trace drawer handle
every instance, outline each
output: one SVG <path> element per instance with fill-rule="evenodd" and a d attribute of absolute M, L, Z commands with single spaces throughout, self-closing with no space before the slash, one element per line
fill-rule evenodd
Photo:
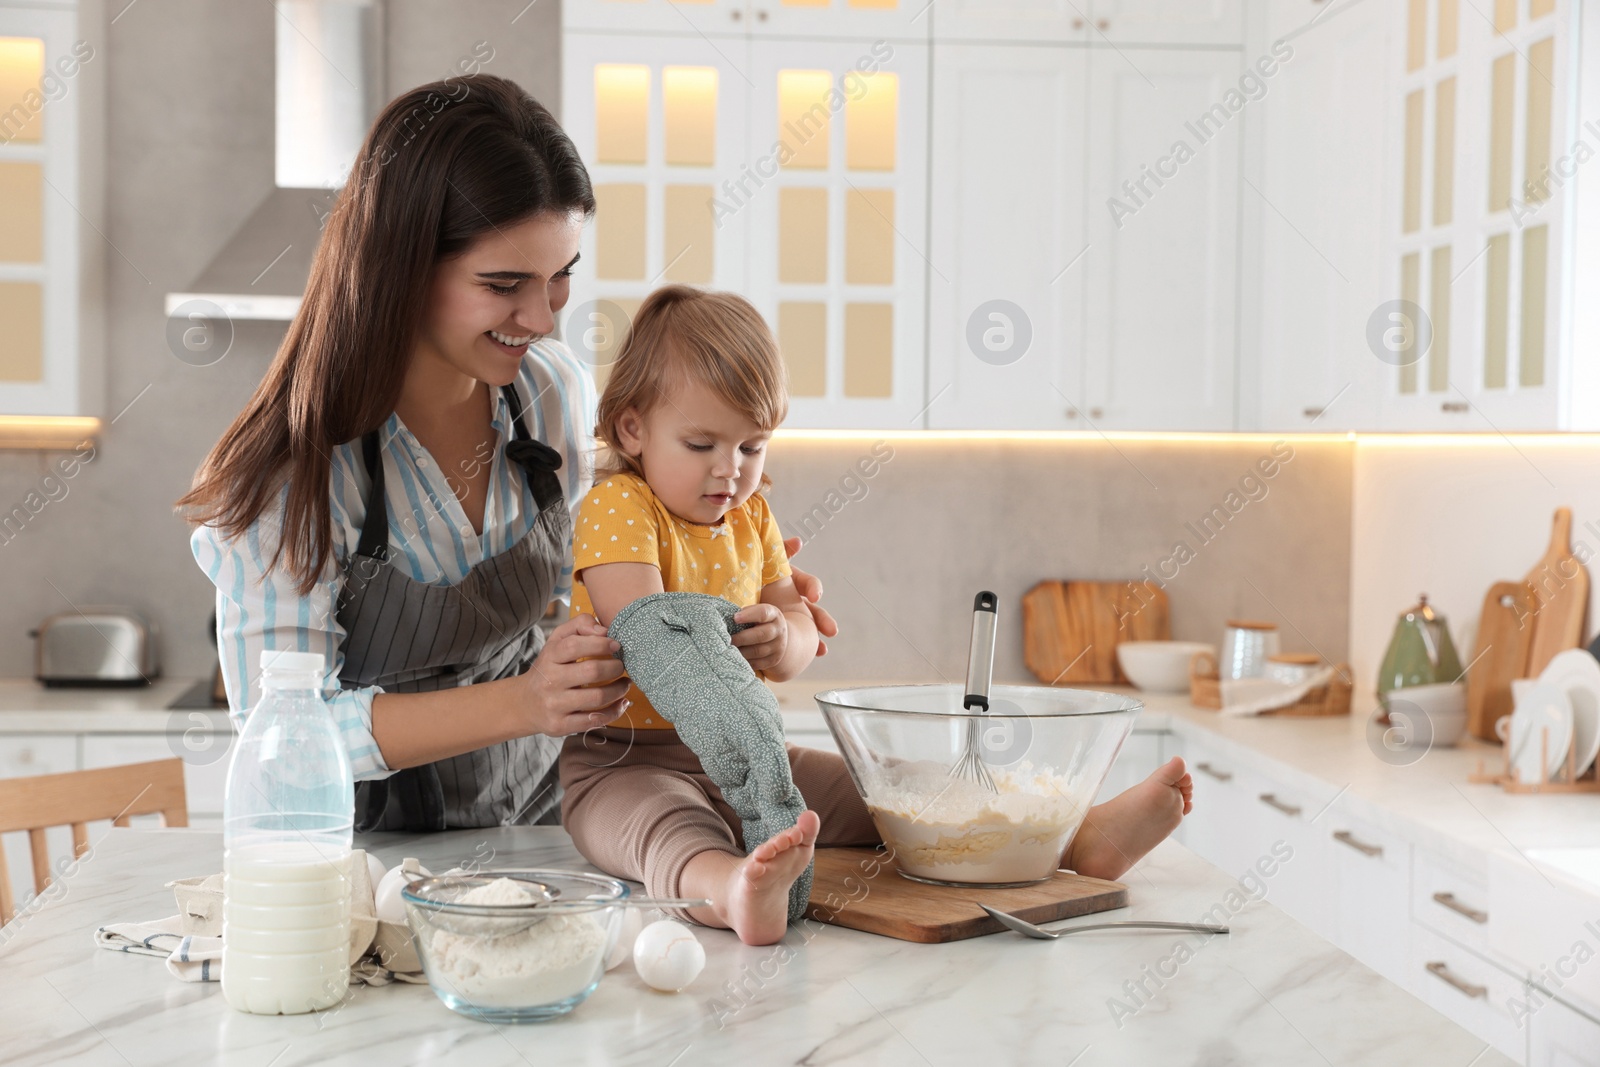
<path fill-rule="evenodd" d="M 1219 781 L 1225 782 L 1231 781 L 1233 777 L 1233 773 L 1213 767 L 1209 762 L 1200 762 L 1196 764 L 1196 769 Z"/>
<path fill-rule="evenodd" d="M 1264 793 L 1259 796 L 1260 801 L 1288 816 L 1295 817 L 1299 816 L 1302 811 L 1301 807 L 1286 803 L 1278 799 L 1274 793 Z"/>
<path fill-rule="evenodd" d="M 1485 924 L 1488 920 L 1488 913 L 1462 903 L 1456 899 L 1453 893 L 1447 892 L 1434 892 L 1431 897 L 1435 902 L 1457 913 L 1478 924 Z"/>
<path fill-rule="evenodd" d="M 1447 964 L 1443 961 L 1432 961 L 1425 964 L 1426 970 L 1447 983 L 1468 997 L 1487 999 L 1487 990 L 1485 986 L 1468 982 L 1450 972 Z"/>
<path fill-rule="evenodd" d="M 1384 851 L 1382 846 L 1365 843 L 1356 838 L 1351 832 L 1342 830 L 1332 833 L 1334 839 L 1370 857 L 1381 857 Z"/>

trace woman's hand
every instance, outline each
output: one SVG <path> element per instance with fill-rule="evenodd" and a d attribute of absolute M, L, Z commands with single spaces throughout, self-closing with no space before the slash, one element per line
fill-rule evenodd
<path fill-rule="evenodd" d="M 736 622 L 749 624 L 749 628 L 732 635 L 731 642 L 756 671 L 771 670 L 780 664 L 787 649 L 789 628 L 781 609 L 771 603 L 758 603 L 741 609 L 733 617 Z"/>
<path fill-rule="evenodd" d="M 528 728 L 526 732 L 560 737 L 604 726 L 615 720 L 626 709 L 623 699 L 629 688 L 627 680 L 620 680 L 625 668 L 613 655 L 621 647 L 592 615 L 585 614 L 572 618 L 555 629 L 529 670 L 517 678 L 522 687 L 520 714 Z"/>
<path fill-rule="evenodd" d="M 816 655 L 820 657 L 827 654 L 827 647 L 822 637 L 832 638 L 838 635 L 838 625 L 829 612 L 818 605 L 823 593 L 822 582 L 815 576 L 790 565 L 795 585 L 812 616 L 819 635 Z M 785 551 L 791 560 L 801 549 L 802 543 L 798 536 L 784 540 Z"/>

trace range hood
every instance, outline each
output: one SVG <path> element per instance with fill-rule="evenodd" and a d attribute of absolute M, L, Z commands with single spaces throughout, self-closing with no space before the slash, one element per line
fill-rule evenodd
<path fill-rule="evenodd" d="M 221 313 L 228 318 L 289 321 L 299 308 L 322 227 L 371 122 L 384 100 L 382 49 L 383 0 L 279 0 L 275 5 L 275 188 L 204 267 L 185 291 L 166 294 L 166 314 L 178 317 Z"/>

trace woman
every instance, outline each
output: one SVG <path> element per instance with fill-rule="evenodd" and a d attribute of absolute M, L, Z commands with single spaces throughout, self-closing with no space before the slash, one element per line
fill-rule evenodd
<path fill-rule="evenodd" d="M 549 112 L 504 78 L 478 75 L 416 88 L 391 102 L 374 123 L 326 225 L 302 305 L 263 382 L 204 462 L 180 507 L 197 526 L 191 542 L 197 561 L 217 586 L 218 644 L 232 714 L 240 724 L 249 715 L 252 676 L 262 649 L 323 652 L 332 707 L 355 769 L 357 830 L 418 830 L 556 822 L 560 812 L 555 763 L 562 736 L 609 723 L 624 710 L 619 648 L 590 615 L 568 620 L 546 642 L 537 624 L 553 599 L 569 600 L 571 515 L 587 488 L 596 396 L 588 370 L 551 335 L 568 296 L 583 225 L 596 209 L 590 182 L 575 148 Z M 808 603 L 821 596 L 815 578 L 794 572 Z M 826 612 L 813 606 L 822 633 L 837 633 Z"/>

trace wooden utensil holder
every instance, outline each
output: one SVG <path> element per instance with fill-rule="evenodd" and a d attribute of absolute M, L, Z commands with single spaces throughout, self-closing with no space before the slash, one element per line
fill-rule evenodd
<path fill-rule="evenodd" d="M 1310 717 L 1342 716 L 1350 714 L 1353 674 L 1348 664 L 1337 664 L 1333 678 L 1328 684 L 1309 690 L 1295 703 L 1260 713 L 1267 716 Z M 1198 652 L 1190 661 L 1190 701 L 1196 706 L 1211 709 L 1220 709 L 1222 705 L 1220 673 L 1216 657 L 1210 652 Z"/>
<path fill-rule="evenodd" d="M 1575 775 L 1575 745 L 1569 743 L 1564 763 L 1557 778 L 1540 782 L 1523 782 L 1511 764 L 1509 746 L 1503 746 L 1501 769 L 1499 773 L 1485 772 L 1483 760 L 1479 759 L 1477 771 L 1467 775 L 1470 783 L 1499 785 L 1509 793 L 1527 794 L 1546 793 L 1600 793 L 1599 761 L 1593 762 L 1581 777 Z M 1540 731 L 1541 767 L 1549 767 L 1549 726 L 1543 726 Z"/>

